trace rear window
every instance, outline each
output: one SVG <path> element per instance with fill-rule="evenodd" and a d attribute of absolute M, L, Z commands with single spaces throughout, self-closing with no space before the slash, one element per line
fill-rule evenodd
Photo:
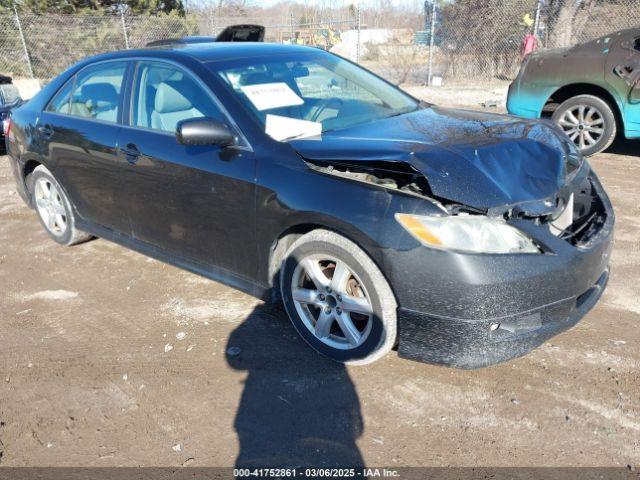
<path fill-rule="evenodd" d="M 51 112 L 68 114 L 74 116 L 95 119 L 113 123 L 117 122 L 117 118 L 120 99 L 121 87 L 126 66 L 126 62 L 115 61 L 95 64 L 85 68 L 73 77 L 63 86 L 49 103 L 46 110 Z"/>

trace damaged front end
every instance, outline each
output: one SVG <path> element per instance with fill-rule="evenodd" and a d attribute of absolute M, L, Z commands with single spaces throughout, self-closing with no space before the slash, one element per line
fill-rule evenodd
<path fill-rule="evenodd" d="M 578 322 L 598 301 L 608 280 L 614 218 L 613 209 L 595 173 L 571 144 L 546 125 L 512 122 L 509 129 L 484 128 L 482 138 L 460 138 L 444 143 L 390 140 L 361 143 L 351 150 L 343 147 L 354 143 L 355 135 L 350 135 L 348 144 L 327 136 L 320 141 L 296 142 L 295 147 L 311 170 L 346 181 L 361 182 L 389 192 L 401 209 L 394 212 L 396 223 L 425 249 L 417 246 L 385 223 L 391 243 L 384 260 L 390 284 L 397 285 L 399 352 L 400 357 L 462 368 L 477 368 L 519 357 Z M 421 199 L 436 208 L 418 208 L 416 202 L 402 201 L 402 196 Z"/>
<path fill-rule="evenodd" d="M 389 191 L 391 195 L 405 195 L 424 199 L 438 208 L 432 215 L 395 214 L 399 224 L 426 248 L 412 248 L 389 254 L 385 261 L 390 282 L 397 286 L 398 304 L 399 355 L 403 358 L 461 368 L 479 368 L 524 355 L 548 339 L 573 326 L 597 303 L 607 283 L 614 217 L 610 203 L 597 177 L 585 161 L 570 171 L 567 182 L 553 195 L 537 200 L 530 200 L 483 209 L 435 196 L 426 176 L 410 164 L 394 161 L 340 161 L 305 160 L 310 168 L 324 175 L 330 175 L 349 181 L 363 182 Z"/>
<path fill-rule="evenodd" d="M 547 123 L 526 121 L 502 116 L 429 107 L 409 114 L 380 121 L 375 124 L 351 128 L 347 131 L 324 133 L 320 139 L 303 139 L 291 141 L 291 145 L 311 168 L 323 173 L 369 183 L 376 186 L 410 194 L 419 195 L 441 206 L 446 213 L 487 214 L 509 209 L 516 205 L 555 199 L 556 194 L 579 172 L 583 159 L 557 128 Z"/>
<path fill-rule="evenodd" d="M 565 175 L 570 180 L 554 194 L 546 198 L 519 202 L 486 208 L 468 205 L 436 195 L 431 188 L 428 179 L 410 163 L 401 161 L 375 160 L 334 160 L 304 159 L 307 166 L 317 172 L 328 175 L 368 184 L 400 193 L 419 197 L 434 204 L 445 216 L 481 216 L 500 221 L 524 220 L 547 230 L 553 235 L 577 247 L 588 246 L 589 241 L 602 227 L 606 220 L 606 209 L 593 183 L 593 174 L 587 174 L 588 168 L 582 169 L 582 158 L 574 157 L 565 169 Z M 544 247 L 537 246 L 536 252 L 545 252 Z M 569 155 L 576 155 L 572 150 Z M 416 237 L 424 243 L 422 238 Z"/>
<path fill-rule="evenodd" d="M 526 205 L 518 205 L 509 211 L 509 217 L 514 218 L 519 218 L 531 221 L 535 224 L 549 230 L 552 235 L 578 248 L 587 248 L 591 240 L 602 228 L 605 224 L 607 219 L 607 210 L 595 184 L 597 180 L 592 173 L 590 175 L 586 175 L 562 189 L 554 199 L 548 199 L 538 203 L 544 207 L 531 209 Z"/>
<path fill-rule="evenodd" d="M 462 368 L 478 368 L 522 356 L 549 338 L 573 326 L 595 305 L 607 284 L 615 214 L 598 178 L 573 145 L 550 125 L 509 119 L 490 124 L 483 115 L 481 125 L 468 124 L 475 113 L 455 113 L 444 118 L 437 111 L 421 112 L 383 127 L 388 137 L 381 138 L 357 129 L 341 135 L 323 135 L 322 139 L 291 142 L 309 168 L 318 174 L 332 176 L 343 181 L 364 183 L 389 193 L 390 211 L 380 212 L 384 272 L 397 295 L 400 357 Z M 450 129 L 448 137 L 427 126 L 447 123 Z M 463 130 L 452 132 L 453 119 L 466 122 Z"/>

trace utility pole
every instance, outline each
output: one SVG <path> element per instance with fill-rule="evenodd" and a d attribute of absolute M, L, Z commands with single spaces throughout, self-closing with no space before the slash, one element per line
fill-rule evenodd
<path fill-rule="evenodd" d="M 31 61 L 29 55 L 25 37 L 24 34 L 19 16 L 17 10 L 15 2 L 14 1 L 13 10 L 14 8 L 15 20 L 16 24 L 20 37 L 23 49 L 25 59 L 30 77 L 34 79 L 34 73 L 32 67 Z"/>
<path fill-rule="evenodd" d="M 430 39 L 429 48 L 427 81 L 427 85 L 431 87 L 432 81 L 433 58 L 434 54 L 434 47 L 435 27 L 437 10 L 436 5 L 436 0 L 432 0 L 431 24 L 430 27 Z M 428 4 L 425 2 L 425 6 Z"/>
<path fill-rule="evenodd" d="M 534 36 L 538 37 L 538 36 L 540 21 L 541 8 L 544 0 L 538 0 L 537 5 L 535 16 L 534 26 L 534 30 L 533 32 Z"/>
<path fill-rule="evenodd" d="M 294 21 L 294 17 L 293 12 L 290 12 L 289 16 L 290 30 L 290 42 L 291 44 L 295 44 L 295 40 Z"/>
<path fill-rule="evenodd" d="M 356 63 L 359 63 L 360 59 L 361 49 L 361 11 L 359 1 L 358 3 L 356 13 L 357 30 L 357 34 L 356 57 Z"/>
<path fill-rule="evenodd" d="M 125 48 L 128 49 L 130 48 L 129 43 L 128 34 L 127 32 L 125 19 L 124 12 L 121 10 L 120 12 L 121 22 L 123 33 L 125 44 Z"/>

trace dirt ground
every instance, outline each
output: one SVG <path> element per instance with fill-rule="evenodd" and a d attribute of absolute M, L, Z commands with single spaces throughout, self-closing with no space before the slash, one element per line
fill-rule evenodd
<path fill-rule="evenodd" d="M 379 466 L 623 466 L 640 464 L 640 189 L 640 143 L 618 145 L 618 153 L 601 154 L 591 160 L 612 199 L 618 216 L 611 282 L 600 303 L 580 324 L 521 359 L 475 371 L 463 371 L 400 360 L 394 352 L 371 366 L 344 368 L 317 355 L 299 339 L 283 313 L 237 291 L 98 239 L 69 249 L 49 241 L 33 213 L 18 198 L 6 159 L 0 158 L 0 462 L 4 466 L 233 466 L 237 460 L 262 464 L 295 459 L 301 464 L 364 464 Z"/>

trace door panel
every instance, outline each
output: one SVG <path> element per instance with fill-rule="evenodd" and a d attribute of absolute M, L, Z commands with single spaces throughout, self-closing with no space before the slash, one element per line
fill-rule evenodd
<path fill-rule="evenodd" d="M 64 187 L 81 217 L 85 219 L 124 233 L 130 230 L 130 226 L 124 205 L 120 202 L 123 186 L 118 168 L 121 163 L 117 156 L 117 140 L 120 128 L 116 125 L 101 125 L 77 118 L 65 117 L 49 113 L 43 115 L 39 123 L 43 130 L 48 127 L 52 132 L 48 143 L 49 155 L 56 175 Z"/>
<path fill-rule="evenodd" d="M 254 186 L 253 182 L 254 162 L 253 154 L 242 150 L 227 149 L 223 150 L 209 146 L 185 146 L 178 144 L 174 137 L 162 133 L 123 128 L 120 141 L 122 145 L 135 145 L 140 153 L 127 182 L 131 186 L 128 208 L 134 237 L 152 244 L 180 257 L 186 257 L 204 265 L 219 266 L 252 278 L 255 271 L 255 264 L 247 264 L 247 259 L 254 257 Z"/>
<path fill-rule="evenodd" d="M 246 149 L 211 146 L 186 146 L 178 143 L 175 136 L 175 125 L 181 119 L 206 116 L 221 119 L 220 113 L 204 88 L 189 74 L 174 66 L 155 62 L 140 62 L 137 69 L 132 106 L 131 127 L 123 127 L 119 140 L 121 161 L 130 161 L 132 167 L 127 179 L 130 190 L 127 196 L 129 213 L 134 237 L 154 245 L 173 255 L 195 261 L 203 265 L 221 267 L 251 279 L 256 275 L 254 186 L 255 160 L 253 153 Z"/>
<path fill-rule="evenodd" d="M 124 186 L 122 182 L 121 169 L 126 166 L 117 156 L 117 140 L 121 127 L 116 121 L 120 104 L 120 90 L 127 65 L 127 62 L 108 62 L 86 67 L 66 84 L 42 114 L 37 127 L 55 174 L 67 191 L 79 214 L 83 218 L 123 233 L 130 233 L 130 224 L 122 198 Z"/>

